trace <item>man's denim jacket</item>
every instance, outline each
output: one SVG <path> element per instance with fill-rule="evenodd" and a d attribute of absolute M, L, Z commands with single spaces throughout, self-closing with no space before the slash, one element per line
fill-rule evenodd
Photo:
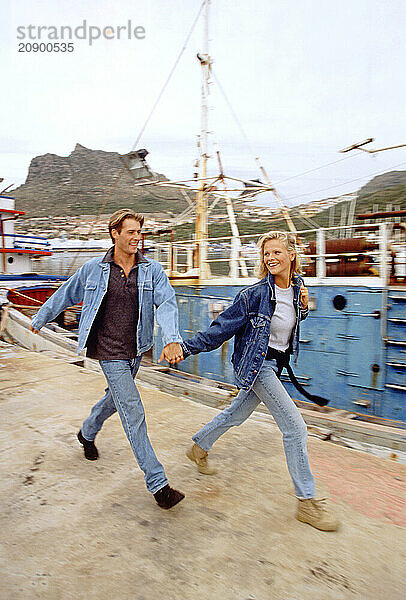
<path fill-rule="evenodd" d="M 227 340 L 235 335 L 234 348 L 232 360 L 236 382 L 238 386 L 247 390 L 252 386 L 265 359 L 269 341 L 272 316 L 275 310 L 276 299 L 273 275 L 269 274 L 265 278 L 255 284 L 244 289 L 238 293 L 232 305 L 222 312 L 211 324 L 205 332 L 199 332 L 193 337 L 182 343 L 184 357 L 201 352 L 210 351 L 219 347 Z M 296 322 L 291 338 L 289 352 L 297 359 L 299 347 L 299 322 L 308 316 L 308 308 L 302 310 L 299 298 L 299 292 L 303 279 L 296 274 L 293 279 L 294 293 L 294 305 L 296 312 Z"/>
<path fill-rule="evenodd" d="M 138 275 L 139 313 L 136 336 L 137 344 L 137 355 L 141 355 L 153 346 L 154 315 L 154 306 L 156 319 L 162 330 L 162 340 L 164 346 L 172 342 L 178 342 L 182 340 L 178 328 L 178 312 L 174 291 L 162 267 L 157 261 L 145 258 L 139 253 Z M 110 264 L 103 261 L 103 257 L 97 257 L 88 261 L 75 272 L 44 304 L 33 318 L 32 323 L 33 328 L 38 330 L 51 321 L 65 309 L 83 301 L 83 305 L 79 324 L 78 343 L 78 354 L 82 351 L 85 346 L 91 327 L 108 287 Z M 120 307 L 118 306 L 117 311 L 119 316 Z"/>

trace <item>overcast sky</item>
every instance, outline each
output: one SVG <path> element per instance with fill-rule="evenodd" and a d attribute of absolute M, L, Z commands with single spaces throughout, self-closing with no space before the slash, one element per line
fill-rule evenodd
<path fill-rule="evenodd" d="M 372 156 L 365 153 L 338 154 L 339 149 L 374 136 L 373 148 L 406 143 L 405 42 L 406 3 L 402 0 L 250 0 L 212 0 L 210 12 L 210 49 L 214 62 L 213 69 L 250 141 L 248 147 L 219 89 L 211 85 L 210 128 L 222 151 L 225 172 L 245 178 L 259 177 L 253 155 L 258 155 L 286 202 L 293 204 L 354 191 L 381 171 L 406 169 L 406 147 Z M 13 0 L 3 0 L 1 29 L 1 88 L 0 175 L 4 185 L 24 183 L 32 157 L 48 152 L 68 156 L 77 142 L 89 148 L 125 153 L 131 149 L 183 45 L 201 4 L 200 0 Z M 200 69 L 195 53 L 202 50 L 203 27 L 201 21 L 196 27 L 185 52 L 138 146 L 148 148 L 150 167 L 173 178 L 190 178 L 196 154 L 196 136 L 200 127 Z M 17 27 L 82 26 L 85 19 L 88 39 L 73 39 L 73 53 L 18 52 L 19 43 L 46 41 L 49 30 L 42 29 L 41 40 L 29 40 L 26 28 L 26 39 L 17 39 Z M 145 28 L 145 39 L 98 39 L 89 44 L 89 27 L 111 27 L 126 26 L 130 19 L 132 31 L 136 26 Z"/>

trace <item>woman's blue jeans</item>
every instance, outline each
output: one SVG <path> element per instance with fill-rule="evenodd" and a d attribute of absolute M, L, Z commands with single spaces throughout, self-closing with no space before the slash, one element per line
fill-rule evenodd
<path fill-rule="evenodd" d="M 298 409 L 286 391 L 276 374 L 277 368 L 275 360 L 265 361 L 251 389 L 240 391 L 230 406 L 217 415 L 197 433 L 193 437 L 194 442 L 208 452 L 215 441 L 231 427 L 241 425 L 251 414 L 261 401 L 265 404 L 275 420 L 283 435 L 283 443 L 289 472 L 293 481 L 295 493 L 298 498 L 313 498 L 315 494 L 315 485 L 314 478 L 311 472 L 307 450 L 307 427 Z"/>
<path fill-rule="evenodd" d="M 137 372 L 141 361 L 141 357 L 129 360 L 101 360 L 100 364 L 108 384 L 103 397 L 98 403 L 94 405 L 89 416 L 84 422 L 82 428 L 82 434 L 88 441 L 93 441 L 100 430 L 105 420 L 117 411 L 119 415 L 124 429 L 138 463 L 145 475 L 145 479 L 147 490 L 154 494 L 168 483 L 163 466 L 158 460 L 152 447 L 147 432 L 144 409 L 134 378 Z"/>

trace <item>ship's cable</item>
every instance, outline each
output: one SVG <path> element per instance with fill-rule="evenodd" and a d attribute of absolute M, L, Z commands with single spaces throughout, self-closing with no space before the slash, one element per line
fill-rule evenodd
<path fill-rule="evenodd" d="M 362 177 L 350 180 L 324 188 L 305 193 L 288 198 L 291 201 L 295 199 L 314 194 L 323 192 L 334 188 L 341 187 L 348 184 L 360 181 L 372 177 L 382 175 L 395 168 L 405 165 L 406 161 L 402 162 L 387 168 L 382 171 L 368 174 Z"/>
<path fill-rule="evenodd" d="M 205 4 L 205 0 L 203 0 L 183 45 L 165 82 L 157 98 L 132 147 L 132 151 L 136 148 L 163 94 L 166 89 L 179 62 L 189 42 L 191 36 Z M 116 178 L 112 185 L 106 198 L 100 207 L 97 213 L 95 222 L 92 225 L 87 235 L 91 235 L 94 227 L 108 202 L 111 198 L 114 191 L 115 190 L 122 175 L 125 170 L 125 166 L 122 166 L 116 177 Z M 80 249 L 68 267 L 67 274 L 71 271 L 76 261 L 80 251 Z"/>
<path fill-rule="evenodd" d="M 257 156 L 248 137 L 234 109 L 217 76 L 214 72 L 214 70 L 212 70 L 213 77 L 215 80 L 223 96 L 225 101 L 228 106 L 245 141 L 253 157 Z M 279 184 L 292 179 L 300 177 L 327 167 L 336 164 L 340 163 L 349 158 L 354 158 L 359 155 L 364 154 L 360 151 L 355 154 L 344 157 L 319 166 L 309 170 L 294 175 L 276 182 L 275 185 L 279 185 Z"/>

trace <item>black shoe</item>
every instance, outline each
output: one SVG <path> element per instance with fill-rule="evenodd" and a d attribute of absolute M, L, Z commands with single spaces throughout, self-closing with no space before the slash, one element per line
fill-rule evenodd
<path fill-rule="evenodd" d="M 185 496 L 184 494 L 172 488 L 168 484 L 154 494 L 154 497 L 159 506 L 164 509 L 170 509 L 182 500 Z"/>
<path fill-rule="evenodd" d="M 84 454 L 87 460 L 96 460 L 99 456 L 98 450 L 97 449 L 93 441 L 89 441 L 84 438 L 82 434 L 81 430 L 78 431 L 77 437 L 79 441 L 83 446 L 84 448 Z"/>

